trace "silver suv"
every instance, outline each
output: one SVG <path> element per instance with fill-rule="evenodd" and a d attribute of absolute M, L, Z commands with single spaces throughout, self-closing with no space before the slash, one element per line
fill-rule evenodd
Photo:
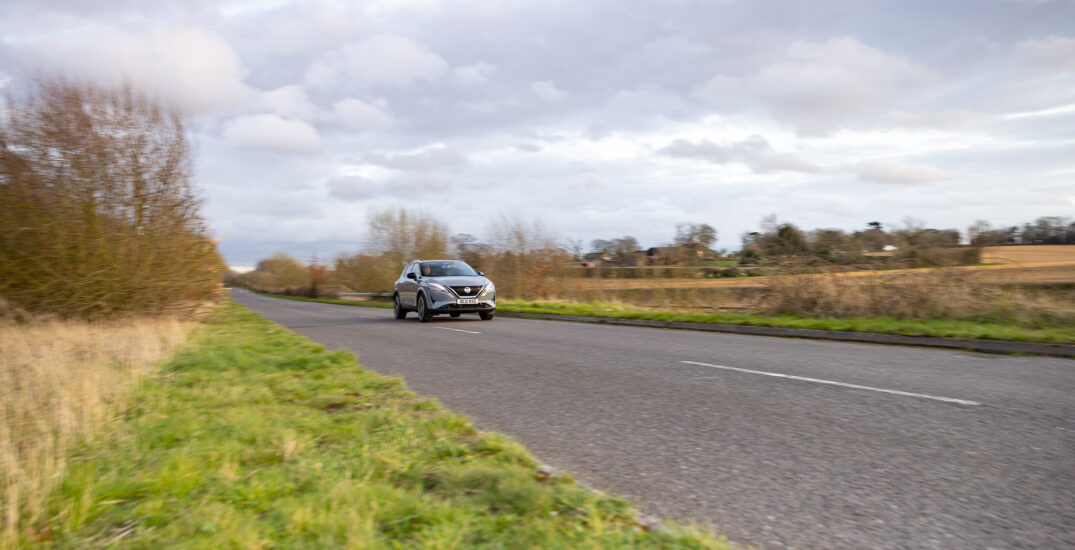
<path fill-rule="evenodd" d="M 416 311 L 420 321 L 427 322 L 434 316 L 442 314 L 458 317 L 463 313 L 478 313 L 482 320 L 493 319 L 495 311 L 495 286 L 482 272 L 476 271 L 465 262 L 457 260 L 416 260 L 407 265 L 394 285 L 394 307 L 396 319 L 404 319 L 408 311 Z"/>

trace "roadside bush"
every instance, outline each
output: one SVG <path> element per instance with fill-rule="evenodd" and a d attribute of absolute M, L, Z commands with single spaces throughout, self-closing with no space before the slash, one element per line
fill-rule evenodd
<path fill-rule="evenodd" d="M 0 294 L 13 306 L 35 313 L 51 313 L 67 317 L 102 318 L 134 313 L 157 313 L 190 309 L 217 291 L 224 264 L 199 213 L 201 203 L 191 182 L 191 151 L 179 112 L 128 87 L 112 88 L 57 78 L 38 80 L 26 93 L 9 95 L 0 114 Z"/>

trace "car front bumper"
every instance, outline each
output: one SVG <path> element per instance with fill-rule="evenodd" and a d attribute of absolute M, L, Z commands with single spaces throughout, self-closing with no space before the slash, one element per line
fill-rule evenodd
<path fill-rule="evenodd" d="M 450 299 L 438 300 L 434 298 L 429 311 L 434 314 L 457 313 L 492 312 L 496 307 L 495 299 L 483 299 L 479 298 L 477 304 L 459 304 L 455 298 Z"/>

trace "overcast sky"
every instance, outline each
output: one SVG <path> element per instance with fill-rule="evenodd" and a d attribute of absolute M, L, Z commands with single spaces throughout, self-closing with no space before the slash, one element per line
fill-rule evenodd
<path fill-rule="evenodd" d="M 719 231 L 718 248 L 738 249 L 740 233 L 757 229 L 761 217 L 772 214 L 805 228 L 859 229 L 876 219 L 892 227 L 908 216 L 932 227 L 963 229 L 978 218 L 1004 225 L 1075 212 L 1075 2 L 1064 0 L 824 1 L 692 0 L 638 1 L 286 1 L 5 0 L 0 27 L 0 86 L 13 87 L 36 73 L 83 75 L 108 82 L 127 79 L 185 108 L 197 153 L 197 182 L 207 200 L 205 212 L 231 265 L 249 265 L 279 249 L 304 259 L 357 251 L 364 245 L 368 212 L 395 205 L 423 208 L 449 224 L 451 231 L 481 235 L 497 215 L 541 221 L 565 241 L 634 236 L 646 247 L 671 241 L 677 222 L 709 223 Z"/>

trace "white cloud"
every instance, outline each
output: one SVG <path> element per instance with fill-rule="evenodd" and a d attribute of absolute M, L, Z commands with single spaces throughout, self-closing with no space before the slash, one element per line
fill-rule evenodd
<path fill-rule="evenodd" d="M 452 80 L 453 84 L 459 87 L 468 87 L 479 86 L 485 84 L 489 81 L 490 77 L 496 70 L 496 66 L 488 63 L 476 63 L 478 64 L 454 68 L 452 72 Z"/>
<path fill-rule="evenodd" d="M 731 162 L 743 163 L 756 173 L 766 173 L 782 171 L 817 173 L 824 171 L 822 167 L 791 154 L 775 152 L 766 140 L 760 136 L 754 135 L 742 141 L 728 145 L 721 145 L 705 139 L 695 143 L 684 139 L 677 139 L 659 152 L 675 157 L 702 159 L 717 164 L 725 164 Z"/>
<path fill-rule="evenodd" d="M 884 126 L 910 128 L 927 128 L 946 129 L 957 128 L 986 121 L 988 117 L 982 113 L 961 109 L 950 109 L 937 112 L 909 112 L 901 110 L 893 110 L 882 117 L 880 122 Z"/>
<path fill-rule="evenodd" d="M 262 105 L 283 117 L 310 121 L 317 117 L 318 109 L 310 100 L 303 86 L 299 85 L 289 85 L 267 92 L 262 93 Z"/>
<path fill-rule="evenodd" d="M 531 90 L 542 100 L 551 103 L 558 103 L 567 99 L 570 94 L 560 89 L 551 81 L 539 81 L 531 83 Z"/>
<path fill-rule="evenodd" d="M 884 184 L 907 185 L 919 185 L 935 183 L 954 178 L 957 174 L 949 173 L 932 166 L 909 164 L 888 160 L 867 160 L 847 166 L 847 170 L 856 175 L 860 180 Z"/>
<path fill-rule="evenodd" d="M 428 171 L 450 169 L 459 169 L 469 164 L 467 157 L 455 149 L 442 145 L 438 145 L 413 153 L 388 154 L 380 153 L 367 153 L 361 158 L 367 163 L 403 171 Z"/>
<path fill-rule="evenodd" d="M 360 86 L 379 85 L 404 86 L 419 81 L 435 81 L 447 72 L 449 66 L 443 59 L 407 37 L 393 34 L 379 34 L 363 41 L 347 44 L 320 57 L 307 71 L 305 76 L 306 82 L 312 86 L 323 88 L 341 83 Z"/>
<path fill-rule="evenodd" d="M 22 46 L 28 55 L 36 59 L 37 68 L 59 68 L 73 74 L 116 82 L 129 81 L 153 93 L 174 101 L 188 113 L 196 115 L 213 114 L 237 108 L 253 100 L 256 93 L 243 82 L 247 72 L 236 53 L 224 39 L 199 28 L 161 28 L 127 34 L 116 30 L 104 30 L 49 34 L 46 38 L 29 41 Z"/>
<path fill-rule="evenodd" d="M 383 99 L 373 103 L 369 103 L 356 98 L 348 98 L 334 103 L 331 115 L 327 116 L 326 120 L 336 122 L 357 129 L 383 129 L 392 128 L 396 122 L 387 109 L 387 104 Z"/>
<path fill-rule="evenodd" d="M 822 43 L 794 42 L 783 58 L 743 77 L 718 74 L 696 89 L 695 95 L 718 104 L 757 104 L 779 119 L 805 133 L 826 133 L 836 129 L 846 122 L 871 111 L 896 97 L 934 79 L 936 74 L 928 68 L 863 44 L 853 37 L 837 37 Z"/>
<path fill-rule="evenodd" d="M 259 114 L 240 117 L 228 123 L 224 130 L 224 136 L 228 143 L 234 146 L 268 150 L 287 153 L 308 154 L 319 152 L 322 147 L 322 140 L 316 129 L 307 122 L 296 120 L 286 120 L 274 114 Z"/>

